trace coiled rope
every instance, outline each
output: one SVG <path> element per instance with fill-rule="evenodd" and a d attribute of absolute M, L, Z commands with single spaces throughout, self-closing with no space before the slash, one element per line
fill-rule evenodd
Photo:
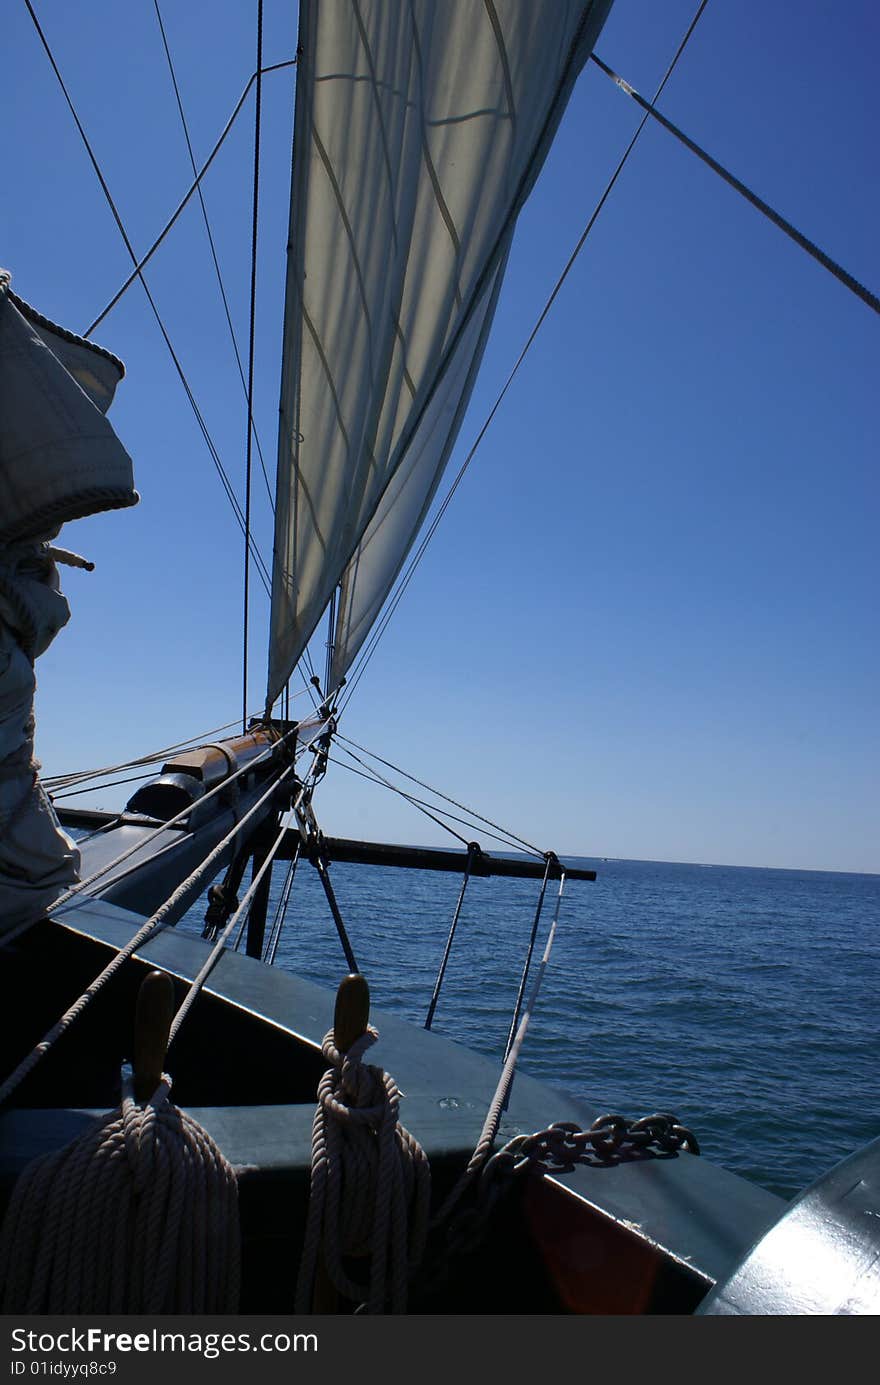
<path fill-rule="evenodd" d="M 136 1103 L 131 1069 L 125 1066 L 121 1104 L 76 1141 L 29 1164 L 16 1185 L 0 1238 L 0 1304 L 4 1313 L 233 1313 L 238 1309 L 240 1271 L 237 1174 L 206 1131 L 170 1101 L 171 1079 L 165 1075 L 145 1105 Z"/>
<path fill-rule="evenodd" d="M 365 1051 L 379 1038 L 376 1029 L 370 1026 L 343 1053 L 336 1047 L 333 1029 L 324 1038 L 321 1049 L 330 1066 L 319 1084 L 313 1129 L 311 1185 L 307 1224 L 297 1287 L 296 1312 L 312 1312 L 320 1258 L 330 1282 L 339 1293 L 355 1302 L 365 1301 L 369 1314 L 405 1312 L 409 1277 L 420 1262 L 427 1236 L 430 1195 L 430 1172 L 427 1157 L 416 1139 L 397 1121 L 401 1094 L 392 1078 L 380 1068 L 362 1062 Z M 368 1284 L 355 1281 L 344 1262 L 345 1257 L 370 1256 Z"/>

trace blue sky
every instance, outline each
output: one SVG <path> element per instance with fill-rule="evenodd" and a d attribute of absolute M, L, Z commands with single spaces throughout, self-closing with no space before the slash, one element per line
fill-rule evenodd
<path fill-rule="evenodd" d="M 648 126 L 345 713 L 347 734 L 539 844 L 564 853 L 878 872 L 878 318 L 658 128 Z M 236 718 L 241 706 L 242 539 L 139 288 L 133 287 L 94 335 L 128 366 L 111 417 L 134 460 L 141 506 L 68 526 L 63 541 L 96 561 L 94 574 L 64 574 L 74 619 L 38 666 L 38 753 L 48 774 L 124 759 Z M 874 291 L 880 290 L 878 10 L 869 4 L 710 1 L 660 108 Z M 11 5 L 6 17 L 4 180 L 0 256 L 20 294 L 56 320 L 81 332 L 128 275 L 128 259 L 23 3 Z M 150 244 L 192 177 L 151 0 L 45 0 L 34 5 L 136 248 Z M 464 457 L 638 120 L 638 110 L 593 67 L 585 70 L 517 235 L 493 335 L 451 468 Z M 149 281 L 226 467 L 243 495 L 245 408 L 196 203 L 191 204 L 147 271 Z M 163 13 L 198 158 L 210 149 L 254 67 L 253 5 L 166 2 Z M 263 451 L 273 477 L 293 83 L 288 70 L 265 78 L 256 408 Z M 247 345 L 252 110 L 249 104 L 203 184 L 240 342 Z M 597 51 L 644 94 L 652 94 L 694 11 L 690 3 L 617 0 Z M 449 840 L 405 805 L 334 766 L 315 804 L 326 832 L 432 844 Z M 282 62 L 295 48 L 295 8 L 268 0 L 263 61 Z M 250 703 L 264 695 L 267 600 L 253 583 Z M 255 528 L 266 558 L 271 552 L 271 519 L 259 470 L 254 483 Z M 115 808 L 120 796 L 104 790 L 95 801 Z"/>

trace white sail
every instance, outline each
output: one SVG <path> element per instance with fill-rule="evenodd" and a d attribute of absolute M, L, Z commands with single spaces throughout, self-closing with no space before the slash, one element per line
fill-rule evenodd
<path fill-rule="evenodd" d="M 538 173 L 574 83 L 603 23 L 611 0 L 399 0 L 305 0 L 301 20 L 283 361 L 268 697 L 274 702 L 337 586 L 341 582 L 331 683 L 337 684 L 354 658 L 400 571 L 448 460 L 482 354 L 518 212 Z"/>

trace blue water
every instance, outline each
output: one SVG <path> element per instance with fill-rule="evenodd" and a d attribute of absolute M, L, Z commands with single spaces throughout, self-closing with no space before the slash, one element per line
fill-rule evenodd
<path fill-rule="evenodd" d="M 855 1148 L 880 1134 L 876 1005 L 880 984 L 880 876 L 614 860 L 570 862 L 598 870 L 597 883 L 570 882 L 565 889 L 556 940 L 523 1053 L 521 1068 L 599 1107 L 633 1117 L 658 1109 L 674 1111 L 698 1136 L 705 1156 L 788 1198 Z M 368 978 L 375 1006 L 423 1023 L 461 882 L 452 875 L 336 864 L 331 868 L 335 889 L 360 968 Z M 502 1054 L 538 895 L 538 882 L 471 879 L 433 1029 L 494 1057 Z M 306 864 L 299 866 L 277 965 L 333 986 L 347 970 L 318 878 Z M 537 959 L 550 923 L 555 887 L 550 888 L 540 931 Z M 191 912 L 198 927 L 203 905 Z"/>

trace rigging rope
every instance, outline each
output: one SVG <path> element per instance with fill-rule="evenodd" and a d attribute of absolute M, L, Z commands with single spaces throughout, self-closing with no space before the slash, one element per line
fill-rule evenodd
<path fill-rule="evenodd" d="M 260 145 L 262 94 L 262 39 L 263 1 L 258 0 L 257 7 L 255 120 L 250 295 L 249 314 L 249 336 L 245 489 L 245 527 L 243 603 L 242 702 L 242 730 L 246 731 L 247 723 L 250 546 L 252 463 L 252 447 L 254 432 L 253 409 L 258 222 Z"/>
<path fill-rule="evenodd" d="M 430 805 L 412 794 L 407 794 L 406 790 L 379 775 L 376 770 L 371 770 L 369 766 L 362 770 L 356 770 L 354 765 L 346 765 L 345 760 L 339 760 L 333 754 L 329 757 L 333 765 L 337 765 L 371 784 L 376 784 L 381 788 L 387 788 L 393 794 L 397 794 L 411 806 L 426 817 L 430 817 L 431 821 L 441 827 L 464 846 L 471 846 L 467 838 L 462 836 L 451 827 L 433 814 Z M 469 828 L 476 827 L 485 821 L 474 814 L 475 821 L 471 821 L 454 813 L 450 813 L 441 807 L 437 807 L 437 812 L 442 813 L 455 823 L 460 823 Z M 504 837 L 499 837 L 498 832 L 492 832 L 482 828 L 481 837 L 489 837 L 505 846 L 516 849 L 517 842 L 510 838 Z M 533 854 L 544 860 L 546 853 L 537 851 Z M 350 756 L 352 751 L 346 751 L 344 746 L 339 748 Z M 359 756 L 352 756 L 353 760 Z"/>
<path fill-rule="evenodd" d="M 111 780 L 96 784 L 90 782 L 83 787 L 71 789 L 61 792 L 54 792 L 49 795 L 53 803 L 81 794 L 97 792 L 106 788 L 112 788 L 129 783 L 142 781 L 153 777 L 153 771 L 148 770 L 143 773 L 118 779 Z"/>
<path fill-rule="evenodd" d="M 191 166 L 196 182 L 196 188 L 221 298 L 244 395 L 247 400 L 248 390 L 243 366 L 213 235 L 201 186 L 201 178 L 206 169 L 199 174 L 197 167 L 180 91 L 164 24 L 157 0 L 153 2 L 159 27 Z M 274 499 L 259 437 L 254 424 L 254 439 L 270 505 L 273 515 L 275 511 Z M 253 77 L 245 90 L 244 96 L 250 88 Z"/>
<path fill-rule="evenodd" d="M 571 270 L 636 143 L 648 119 L 647 113 L 643 118 L 619 162 L 544 306 L 528 338 L 441 504 L 387 605 L 384 613 L 356 661 L 342 707 L 347 705 L 391 619 L 473 458 Z M 709 0 L 702 0 L 659 85 L 653 99 L 657 101 L 683 53 Z"/>
<path fill-rule="evenodd" d="M 254 875 L 250 885 L 241 902 L 217 939 L 207 959 L 190 985 L 187 995 L 177 1012 L 170 1030 L 168 1044 L 170 1048 L 207 979 L 219 960 L 237 922 L 241 919 L 243 929 L 247 910 L 263 878 L 271 868 L 288 830 L 287 816 L 259 869 Z"/>
<path fill-rule="evenodd" d="M 348 737 L 342 736 L 337 730 L 336 741 L 352 746 L 410 780 L 431 793 L 465 812 L 478 823 L 494 828 L 505 836 L 497 839 L 524 847 L 537 857 L 543 858 L 545 853 L 533 844 L 519 837 L 511 831 L 473 810 L 372 751 L 359 744 Z"/>
<path fill-rule="evenodd" d="M 238 718 L 230 722 L 147 754 L 117 764 L 42 778 L 43 787 L 66 787 L 70 784 L 144 765 L 151 765 L 178 751 L 198 746 L 239 724 Z"/>
<path fill-rule="evenodd" d="M 0 1240 L 0 1298 L 6 1312 L 55 1312 L 228 1313 L 237 1311 L 240 1269 L 237 1173 L 204 1129 L 169 1101 L 171 1079 L 165 1074 L 145 1105 L 137 1104 L 130 1070 L 124 1067 L 122 1105 L 67 1147 L 30 1163 L 15 1186 Z M 171 1024 L 166 1050 L 172 1045 L 240 917 L 244 916 L 287 833 L 283 825 L 241 903 L 194 979 Z M 2 1102 L 135 948 L 156 932 L 161 909 L 116 957 L 0 1090 Z M 296 801 L 297 809 L 311 791 L 305 782 Z M 318 764 L 321 751 L 316 749 L 312 769 Z"/>
<path fill-rule="evenodd" d="M 23 1172 L 13 1190 L 0 1239 L 0 1308 L 6 1314 L 163 1313 L 236 1313 L 238 1306 L 240 1271 L 238 1193 L 235 1171 L 205 1130 L 170 1101 L 171 1078 L 164 1074 L 157 1089 L 142 1107 L 135 1099 L 130 1071 L 124 1068 L 122 1104 L 69 1145 L 33 1161 Z"/>
<path fill-rule="evenodd" d="M 452 947 L 455 933 L 461 912 L 474 860 L 480 850 L 478 843 L 469 843 L 464 873 L 457 902 L 428 1009 L 424 1025 L 425 1030 L 430 1030 Z"/>
<path fill-rule="evenodd" d="M 200 185 L 212 162 L 222 146 L 243 106 L 252 86 L 265 73 L 295 66 L 296 58 L 260 69 L 251 74 L 226 124 L 201 170 L 197 172 L 194 181 L 147 252 L 138 260 L 133 256 L 135 266 L 131 273 L 113 297 L 90 325 L 83 335 L 87 337 L 97 328 L 139 276 L 142 270 L 151 259 L 170 231 L 194 194 L 198 191 L 201 197 Z M 102 178 L 101 179 L 106 195 L 110 198 Z M 85 141 L 85 136 L 80 126 L 79 129 Z"/>
<path fill-rule="evenodd" d="M 357 770 L 352 766 L 331 756 L 330 760 L 360 777 L 364 777 L 370 782 L 382 786 L 399 795 L 464 845 L 467 846 L 467 839 L 453 829 L 429 810 L 427 806 L 368 767 L 364 770 Z M 354 759 L 358 759 L 352 752 L 340 747 L 343 751 Z"/>
<path fill-rule="evenodd" d="M 283 929 L 286 922 L 288 909 L 301 849 L 301 844 L 298 840 L 291 859 L 288 864 L 288 868 L 280 895 L 265 951 L 263 961 L 270 966 L 274 965 L 279 944 Z"/>
<path fill-rule="evenodd" d="M 209 452 L 242 533 L 245 534 L 244 516 L 212 438 L 190 387 L 183 369 L 139 265 L 137 257 L 96 158 L 30 0 L 24 1 L 62 91 L 83 143 L 135 269 L 133 276 L 139 279 Z M 268 594 L 271 587 L 268 569 L 255 543 L 251 542 L 251 550 L 263 584 Z"/>
<path fill-rule="evenodd" d="M 465 1170 L 432 1220 L 432 1226 L 437 1227 L 447 1219 L 482 1168 L 491 1152 L 508 1098 L 516 1066 L 544 978 L 555 938 L 566 876 L 562 870 L 554 916 L 533 986 L 513 1043 L 510 1047 L 478 1141 L 473 1154 Z"/>
<path fill-rule="evenodd" d="M 173 909 L 191 893 L 227 848 L 240 834 L 243 827 L 293 772 L 293 765 L 283 771 L 262 796 L 161 906 L 133 935 L 89 986 L 67 1010 L 16 1068 L 0 1087 L 0 1106 L 6 1100 L 57 1041 L 72 1025 L 98 993 L 134 952 L 169 925 L 168 918 Z"/>
<path fill-rule="evenodd" d="M 397 1121 L 401 1094 L 393 1078 L 381 1068 L 361 1062 L 365 1051 L 379 1036 L 371 1024 L 343 1053 L 336 1046 L 334 1029 L 325 1034 L 321 1049 L 330 1066 L 321 1079 L 313 1127 L 311 1181 L 307 1225 L 297 1286 L 295 1312 L 315 1312 L 314 1294 L 320 1255 L 331 1283 L 341 1294 L 356 1302 L 365 1297 L 369 1314 L 405 1312 L 408 1279 L 420 1261 L 427 1235 L 430 1192 L 430 1172 L 427 1159 L 417 1140 Z M 343 1256 L 370 1256 L 369 1285 L 356 1282 L 347 1271 Z"/>
<path fill-rule="evenodd" d="M 876 313 L 880 313 L 880 299 L 750 189 L 656 109 L 654 102 L 649 102 L 593 52 L 590 58 L 615 84 L 619 89 L 635 101 L 638 106 L 654 119 L 752 205 L 835 277 L 840 282 Z"/>
<path fill-rule="evenodd" d="M 547 853 L 544 873 L 532 927 L 527 953 L 522 973 L 513 1015 L 504 1052 L 505 1060 L 512 1047 L 517 1028 L 522 1001 L 525 991 L 547 887 L 551 869 L 554 864 L 558 865 L 557 858 L 551 853 Z"/>
<path fill-rule="evenodd" d="M 56 912 L 73 897 L 83 892 L 89 886 L 146 846 L 169 828 L 174 826 L 191 813 L 194 805 L 190 804 L 112 860 L 101 867 L 84 880 L 79 881 L 53 903 L 52 912 Z M 284 734 L 279 739 L 219 783 L 198 800 L 199 805 L 206 803 L 227 789 L 243 775 L 251 771 L 268 758 L 296 732 L 292 731 Z"/>
<path fill-rule="evenodd" d="M 386 788 L 402 797 L 408 803 L 433 821 L 465 846 L 470 842 L 429 810 L 432 806 L 450 820 L 459 822 L 470 829 L 485 822 L 478 814 L 473 814 L 475 821 L 468 820 L 435 805 L 430 805 L 380 775 L 368 766 L 361 770 L 357 770 L 352 766 L 331 756 L 330 760 L 371 783 Z M 482 836 L 491 838 L 505 846 L 515 849 L 518 843 L 517 839 L 501 836 L 494 832 L 483 828 Z M 543 860 L 546 853 L 531 849 L 538 858 Z M 352 752 L 340 745 L 341 750 L 353 758 L 358 759 Z"/>

